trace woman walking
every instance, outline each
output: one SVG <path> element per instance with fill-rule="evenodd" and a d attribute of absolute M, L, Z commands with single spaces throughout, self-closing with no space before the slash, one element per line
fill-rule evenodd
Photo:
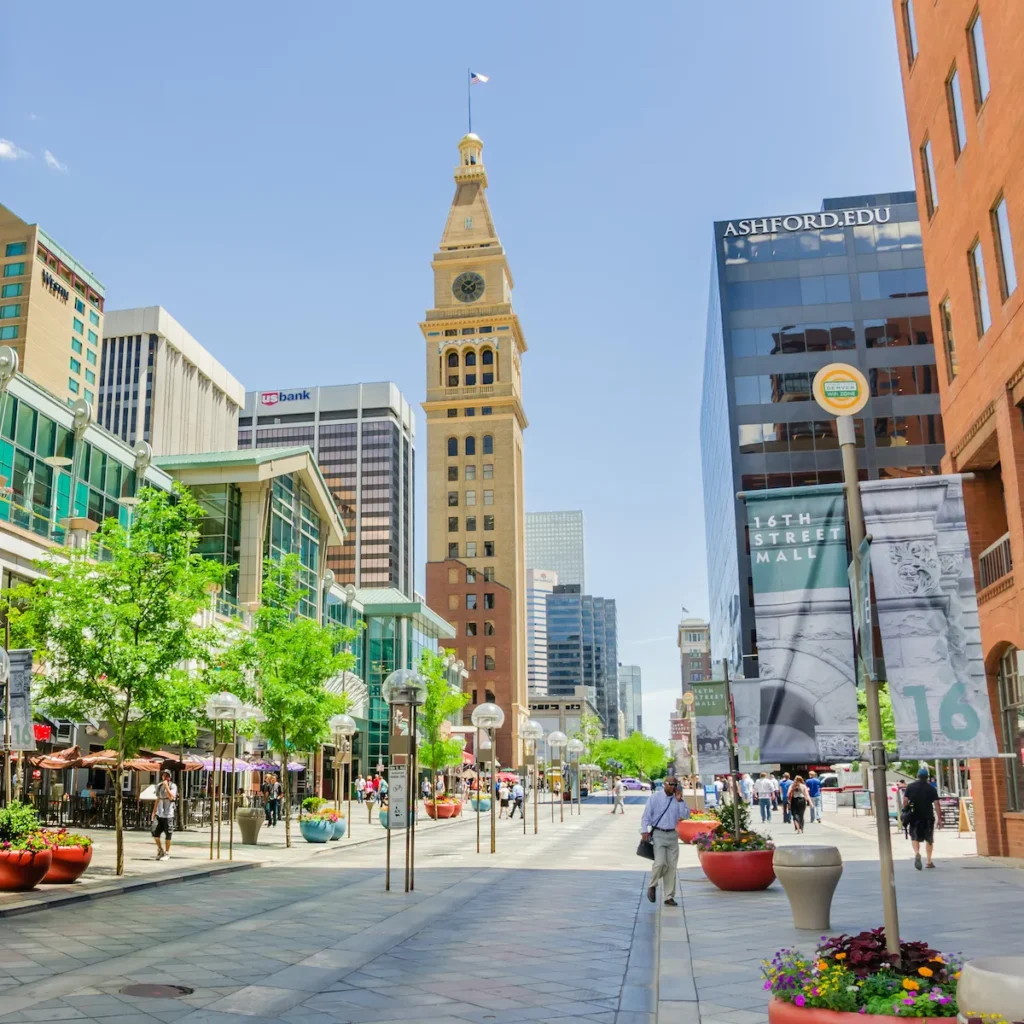
<path fill-rule="evenodd" d="M 809 800 L 809 793 L 802 777 L 798 775 L 789 790 L 788 799 L 790 813 L 797 834 L 802 834 L 804 830 L 804 818 Z"/>

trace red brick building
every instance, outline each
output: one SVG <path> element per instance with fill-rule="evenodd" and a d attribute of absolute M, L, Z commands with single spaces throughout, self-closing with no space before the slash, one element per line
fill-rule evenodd
<path fill-rule="evenodd" d="M 1016 757 L 970 764 L 980 854 L 1024 857 L 1024 775 L 1021 754 L 1024 731 L 1024 689 L 1016 656 L 1024 647 L 1024 320 L 1018 272 L 1024 272 L 1024 5 L 1020 0 L 893 0 L 933 319 L 947 449 L 944 470 L 976 475 L 964 490 L 978 595 L 981 634 L 992 709 L 1002 750 Z"/>

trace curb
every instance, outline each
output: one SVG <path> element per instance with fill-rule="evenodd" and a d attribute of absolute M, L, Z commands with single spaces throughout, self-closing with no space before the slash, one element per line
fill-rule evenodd
<path fill-rule="evenodd" d="M 651 905 L 646 897 L 647 875 L 645 871 L 642 880 L 628 960 L 616 1016 L 616 1024 L 656 1024 L 659 993 L 660 935 L 660 915 L 658 905 Z"/>

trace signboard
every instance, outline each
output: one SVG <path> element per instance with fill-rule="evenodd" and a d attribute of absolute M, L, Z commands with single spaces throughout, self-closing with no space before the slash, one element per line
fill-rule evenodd
<path fill-rule="evenodd" d="M 955 475 L 869 481 L 860 485 L 867 533 L 872 534 L 871 555 L 878 621 L 893 708 L 899 756 L 905 759 L 994 757 L 998 754 L 984 665 L 974 576 L 964 508 L 962 477 Z"/>
<path fill-rule="evenodd" d="M 723 235 L 727 237 L 803 231 L 827 229 L 850 226 L 862 226 L 875 223 L 888 223 L 891 218 L 891 207 L 849 209 L 841 211 L 826 211 L 815 213 L 755 218 L 727 222 Z"/>
<path fill-rule="evenodd" d="M 705 784 L 703 788 L 704 792 L 704 802 L 706 808 L 712 808 L 718 806 L 719 801 L 716 786 L 713 784 Z"/>
<path fill-rule="evenodd" d="M 731 679 L 730 687 L 737 738 L 736 740 L 740 771 L 751 772 L 760 770 L 761 765 L 760 742 L 760 722 L 761 704 L 759 679 Z"/>
<path fill-rule="evenodd" d="M 693 682 L 696 740 L 701 774 L 724 774 L 730 770 L 729 751 L 729 720 L 724 681 Z"/>
<path fill-rule="evenodd" d="M 855 673 L 850 635 L 850 592 L 848 586 L 844 497 L 842 485 L 824 485 L 746 493 L 760 681 L 760 761 L 767 763 L 829 764 L 857 758 L 859 747 Z"/>
<path fill-rule="evenodd" d="M 688 707 L 693 705 L 695 699 L 693 693 L 690 691 L 685 692 L 681 699 L 683 704 Z"/>
<path fill-rule="evenodd" d="M 844 363 L 830 363 L 818 370 L 814 378 L 812 389 L 815 400 L 824 411 L 836 416 L 853 415 L 862 410 L 870 397 L 868 381 L 862 372 L 854 366 Z"/>
<path fill-rule="evenodd" d="M 870 811 L 872 806 L 871 793 L 866 790 L 853 790 L 854 809 L 859 810 Z"/>
<path fill-rule="evenodd" d="M 409 804 L 406 768 L 402 766 L 391 766 L 388 771 L 388 822 L 389 828 L 398 829 L 405 828 L 408 823 Z"/>
<path fill-rule="evenodd" d="M 854 639 L 858 662 L 858 682 L 862 684 L 867 679 L 874 680 L 876 676 L 873 641 L 873 626 L 871 597 L 870 546 L 866 537 L 861 543 L 848 571 L 850 585 L 854 626 Z"/>
<path fill-rule="evenodd" d="M 960 806 L 959 827 L 959 832 L 976 832 L 974 808 L 973 798 L 961 798 L 959 801 Z"/>
<path fill-rule="evenodd" d="M 838 791 L 831 789 L 821 789 L 822 813 L 836 813 L 838 810 Z"/>
<path fill-rule="evenodd" d="M 36 739 L 32 719 L 30 697 L 31 673 L 34 651 L 30 649 L 16 649 L 9 652 L 10 661 L 11 749 L 15 751 L 36 751 Z M 4 700 L 0 697 L 0 746 L 3 738 Z M 0 686 L 0 695 L 4 692 Z"/>
<path fill-rule="evenodd" d="M 959 797 L 940 797 L 938 803 L 938 824 L 940 828 L 960 829 L 960 820 L 961 816 L 960 801 Z"/>

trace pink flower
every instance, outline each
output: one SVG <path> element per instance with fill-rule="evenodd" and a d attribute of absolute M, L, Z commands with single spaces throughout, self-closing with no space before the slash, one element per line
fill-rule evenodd
<path fill-rule="evenodd" d="M 794 1000 L 795 1005 L 802 1007 L 804 1006 L 806 1001 L 804 996 L 802 994 L 798 994 Z"/>
<path fill-rule="evenodd" d="M 909 997 L 902 1000 L 903 1005 L 909 1006 L 913 1006 L 915 1001 L 913 997 Z"/>

